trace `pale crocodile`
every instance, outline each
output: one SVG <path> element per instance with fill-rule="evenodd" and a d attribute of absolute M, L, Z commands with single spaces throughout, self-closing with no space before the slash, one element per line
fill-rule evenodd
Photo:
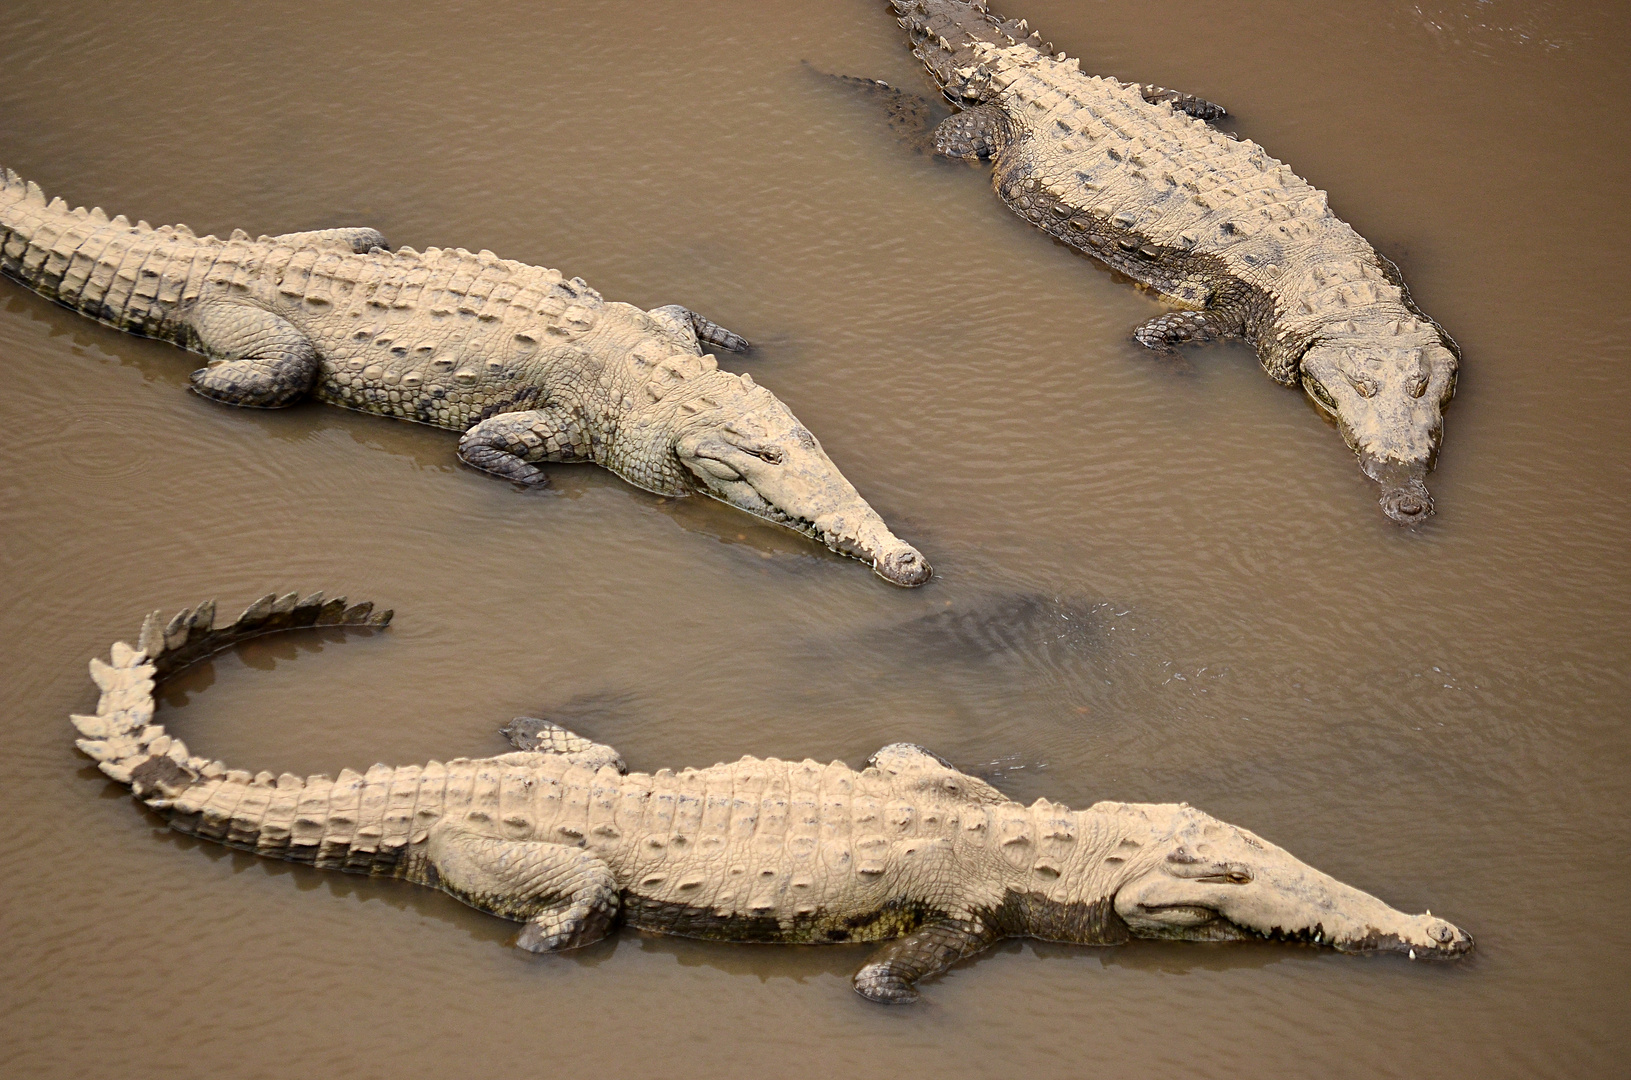
<path fill-rule="evenodd" d="M 953 158 L 990 158 L 996 192 L 1015 212 L 1070 246 L 1098 258 L 1179 308 L 1137 328 L 1135 339 L 1154 350 L 1229 335 L 1254 345 L 1266 373 L 1284 385 L 1301 384 L 1320 409 L 1334 420 L 1368 476 L 1382 485 L 1381 508 L 1395 523 L 1419 523 L 1434 510 L 1424 479 L 1440 451 L 1444 409 L 1454 392 L 1460 353 L 1450 336 L 1415 305 L 1396 266 L 1331 212 L 1326 196 L 1251 141 L 1237 141 L 1205 123 L 1224 114 L 1223 108 L 1189 95 L 1082 73 L 1078 60 L 1055 54 L 1026 23 L 990 14 L 985 4 L 948 0 L 890 0 L 914 48 L 947 100 L 960 109 L 932 132 L 935 150 Z"/>
<path fill-rule="evenodd" d="M 618 754 L 547 721 L 521 718 L 504 730 L 519 750 L 494 757 L 305 777 L 239 770 L 197 755 L 154 720 L 156 682 L 210 653 L 269 631 L 315 625 L 384 626 L 392 613 L 294 593 L 261 598 L 230 626 L 214 628 L 214 602 L 145 622 L 135 648 L 121 642 L 89 668 L 102 693 L 95 715 L 73 717 L 82 750 L 177 830 L 273 858 L 433 886 L 485 912 L 524 924 L 515 943 L 538 953 L 569 949 L 599 940 L 620 923 L 649 932 L 728 941 L 794 943 L 885 942 L 855 975 L 854 988 L 875 1002 L 911 1001 L 917 981 L 1010 936 L 1103 946 L 1141 937 L 1218 942 L 1269 938 L 1354 952 L 1391 951 L 1417 958 L 1454 958 L 1473 948 L 1469 935 L 1439 917 L 1406 914 L 1313 869 L 1267 841 L 1184 805 L 1100 802 L 1079 812 L 1041 798 L 1025 807 L 914 744 L 886 745 L 858 772 L 845 764 L 751 758 L 701 769 L 628 772 Z"/>
<path fill-rule="evenodd" d="M 905 587 L 922 584 L 932 572 L 922 555 L 891 532 L 787 407 L 750 377 L 721 370 L 702 345 L 744 350 L 746 340 L 676 304 L 647 310 L 607 301 L 579 278 L 564 279 L 560 272 L 461 249 L 388 250 L 384 237 L 372 228 L 335 229 L 251 238 L 240 230 L 224 241 L 178 226 L 153 227 L 46 198 L 40 188 L 5 169 L 0 180 L 0 272 L 57 302 L 123 331 L 171 342 L 212 358 L 190 381 L 197 393 L 228 404 L 276 409 L 311 395 L 335 405 L 460 431 L 458 455 L 476 468 L 531 486 L 547 482 L 539 463 L 593 461 L 638 487 L 672 497 L 701 492 L 867 562 L 886 580 Z"/>

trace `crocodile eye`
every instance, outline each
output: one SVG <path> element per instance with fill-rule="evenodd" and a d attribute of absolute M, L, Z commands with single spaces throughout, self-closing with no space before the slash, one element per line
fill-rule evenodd
<path fill-rule="evenodd" d="M 762 460 L 773 465 L 779 465 L 783 463 L 784 459 L 783 453 L 779 448 L 771 447 L 758 451 L 757 456 Z"/>
<path fill-rule="evenodd" d="M 1364 398 L 1371 398 L 1378 392 L 1379 386 L 1375 380 L 1365 376 L 1349 376 L 1349 381 L 1359 395 Z"/>
<path fill-rule="evenodd" d="M 1226 872 L 1203 875 L 1193 879 L 1207 883 L 1218 884 L 1244 885 L 1250 883 L 1253 879 L 1251 872 L 1243 868 L 1237 868 Z"/>
<path fill-rule="evenodd" d="M 1422 397 L 1426 390 L 1429 382 L 1427 375 L 1423 373 L 1417 373 L 1410 381 L 1407 387 L 1409 395 L 1413 398 L 1418 398 Z"/>

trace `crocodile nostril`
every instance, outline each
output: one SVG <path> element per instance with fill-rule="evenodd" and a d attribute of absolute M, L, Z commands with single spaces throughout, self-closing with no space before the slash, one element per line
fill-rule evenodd
<path fill-rule="evenodd" d="M 1424 520 L 1431 515 L 1433 509 L 1431 499 L 1423 491 L 1411 489 L 1420 485 L 1412 485 L 1412 487 L 1387 489 L 1381 499 L 1381 506 L 1385 514 L 1398 523 L 1414 523 Z"/>
<path fill-rule="evenodd" d="M 885 556 L 879 559 L 875 565 L 877 572 L 886 579 L 895 584 L 909 587 L 923 584 L 929 579 L 931 572 L 929 565 L 917 551 L 909 550 Z"/>

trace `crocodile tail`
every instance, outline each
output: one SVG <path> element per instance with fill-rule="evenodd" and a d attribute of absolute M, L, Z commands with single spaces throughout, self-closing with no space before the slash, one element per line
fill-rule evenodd
<path fill-rule="evenodd" d="M 92 659 L 89 673 L 102 691 L 95 715 L 71 717 L 81 735 L 76 744 L 111 778 L 130 787 L 137 800 L 164 816 L 176 830 L 268 856 L 361 873 L 390 874 L 405 847 L 414 805 L 409 798 L 406 815 L 390 813 L 431 769 L 374 767 L 366 775 L 344 770 L 337 779 L 247 772 L 195 755 L 154 720 L 156 683 L 209 655 L 259 635 L 292 629 L 329 626 L 384 627 L 391 621 L 392 611 L 375 612 L 371 603 L 348 605 L 344 598 L 326 600 L 321 592 L 304 598 L 291 593 L 261 597 L 230 625 L 215 627 L 213 600 L 183 611 L 164 622 L 157 611 L 146 619 L 135 647 L 122 642 L 113 645 L 109 662 Z"/>
<path fill-rule="evenodd" d="M 1032 31 L 1024 20 L 1010 20 L 991 12 L 983 0 L 890 0 L 899 24 L 909 33 L 915 55 L 923 62 L 943 88 L 950 88 L 956 81 L 957 69 L 975 61 L 975 54 L 971 50 L 975 43 L 986 43 L 1000 47 L 1027 46 L 1040 52 L 1052 52 L 1052 45 L 1043 42 L 1038 32 Z"/>
<path fill-rule="evenodd" d="M 48 298 L 129 333 L 186 343 L 179 313 L 183 302 L 197 297 L 217 256 L 228 247 L 213 236 L 200 238 L 184 225 L 154 227 L 143 220 L 133 225 L 121 215 L 112 219 L 100 208 L 70 207 L 61 197 L 48 200 L 40 187 L 8 169 L 0 169 L 0 272 Z"/>

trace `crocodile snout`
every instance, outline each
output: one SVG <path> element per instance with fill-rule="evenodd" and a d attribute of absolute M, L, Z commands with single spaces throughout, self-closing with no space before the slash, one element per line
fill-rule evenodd
<path fill-rule="evenodd" d="M 812 532 L 832 550 L 868 562 L 879 577 L 892 584 L 903 587 L 915 587 L 924 584 L 932 575 L 931 567 L 915 548 L 894 535 L 875 512 L 850 489 L 852 497 L 836 511 L 815 518 Z"/>
<path fill-rule="evenodd" d="M 1460 956 L 1472 950 L 1474 941 L 1467 932 L 1444 920 L 1434 919 L 1426 929 L 1426 936 L 1437 943 L 1436 953 L 1443 956 Z"/>
<path fill-rule="evenodd" d="M 1474 943 L 1470 934 L 1449 922 L 1430 915 L 1414 917 L 1411 921 L 1416 924 L 1393 938 L 1374 943 L 1364 942 L 1351 951 L 1381 951 L 1408 955 L 1411 960 L 1449 960 L 1461 957 L 1472 951 Z"/>
<path fill-rule="evenodd" d="M 919 552 L 909 547 L 880 556 L 875 563 L 875 573 L 893 584 L 905 587 L 920 586 L 930 578 L 932 571 L 928 563 Z"/>
<path fill-rule="evenodd" d="M 1396 523 L 1403 525 L 1412 525 L 1425 520 L 1434 513 L 1434 502 L 1422 481 L 1413 479 L 1402 486 L 1385 486 L 1380 499 L 1381 508 L 1386 516 Z"/>

